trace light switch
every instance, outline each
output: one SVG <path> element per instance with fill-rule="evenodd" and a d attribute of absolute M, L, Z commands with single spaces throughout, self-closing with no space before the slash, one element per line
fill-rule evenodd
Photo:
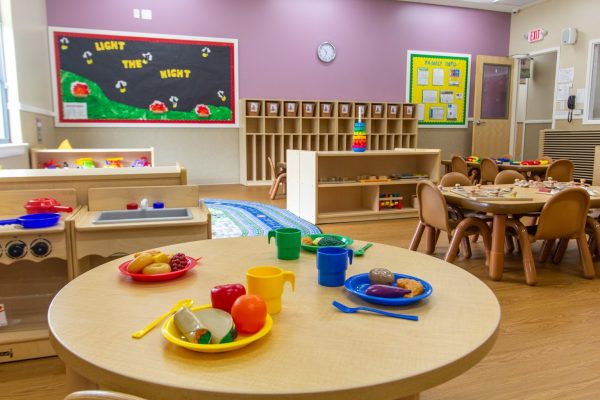
<path fill-rule="evenodd" d="M 133 17 L 137 19 L 141 18 L 140 17 L 140 9 L 133 9 Z"/>
<path fill-rule="evenodd" d="M 150 9 L 142 9 L 141 12 L 141 18 L 144 19 L 151 20 L 152 18 L 152 10 Z"/>

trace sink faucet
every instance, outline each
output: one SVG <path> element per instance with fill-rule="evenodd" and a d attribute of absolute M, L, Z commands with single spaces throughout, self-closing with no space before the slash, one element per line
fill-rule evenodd
<path fill-rule="evenodd" d="M 143 198 L 140 202 L 140 209 L 145 210 L 149 210 L 150 208 L 148 206 L 148 202 L 147 198 Z"/>

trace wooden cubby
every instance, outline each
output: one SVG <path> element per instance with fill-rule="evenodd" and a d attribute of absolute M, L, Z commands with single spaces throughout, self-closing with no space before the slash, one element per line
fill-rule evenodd
<path fill-rule="evenodd" d="M 439 181 L 440 149 L 401 149 L 397 150 L 376 150 L 359 153 L 348 151 L 309 151 L 287 150 L 287 210 L 314 224 L 414 217 L 418 216 L 418 210 L 412 207 L 412 196 L 416 194 L 416 186 L 419 180 L 411 175 L 427 175 L 429 179 L 435 182 Z M 403 198 L 403 208 L 380 210 L 379 203 L 380 195 L 393 193 Z M 360 176 L 374 177 L 361 182 Z M 332 178 L 338 181 L 331 182 Z"/>
<path fill-rule="evenodd" d="M 412 106 L 416 110 L 415 104 L 377 102 L 316 100 L 243 99 L 241 109 L 243 113 L 240 126 L 240 179 L 243 184 L 252 185 L 271 184 L 270 170 L 267 157 L 271 157 L 275 164 L 286 161 L 286 150 L 335 151 L 351 151 L 353 128 L 357 119 L 359 107 L 364 107 L 364 119 L 368 141 L 368 149 L 373 151 L 392 150 L 396 148 L 417 148 L 418 126 L 414 110 L 412 116 L 404 116 L 405 106 Z M 277 104 L 277 115 L 268 115 L 272 104 Z M 306 115 L 305 108 L 307 104 L 312 105 L 312 115 Z M 323 115 L 324 105 L 329 105 L 330 113 Z M 294 104 L 295 112 L 288 112 L 288 104 Z M 250 115 L 250 104 L 254 105 L 252 115 Z M 381 114 L 375 112 L 381 108 Z M 396 114 L 391 113 L 395 108 Z"/>
<path fill-rule="evenodd" d="M 154 166 L 154 148 L 149 148 L 127 149 L 123 148 L 105 149 L 49 149 L 31 148 L 31 165 L 32 169 L 42 169 L 44 164 L 48 162 L 53 161 L 62 167 L 63 163 L 67 163 L 68 168 L 77 168 L 76 160 L 82 158 L 91 158 L 96 168 L 102 168 L 105 163 L 105 159 L 121 157 L 122 161 L 123 167 L 131 167 L 133 161 L 138 160 L 144 157 L 148 160 L 150 166 Z"/>

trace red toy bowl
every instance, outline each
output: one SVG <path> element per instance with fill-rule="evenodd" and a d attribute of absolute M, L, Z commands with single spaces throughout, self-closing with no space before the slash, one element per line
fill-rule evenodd
<path fill-rule="evenodd" d="M 186 257 L 188 263 L 186 267 L 180 270 L 166 273 L 158 274 L 148 274 L 132 273 L 127 270 L 127 267 L 132 260 L 127 261 L 119 265 L 119 269 L 123 274 L 132 278 L 133 280 L 150 282 L 163 281 L 174 279 L 179 277 L 183 275 L 188 271 L 195 267 L 202 258 L 195 259 L 191 257 L 187 256 Z"/>

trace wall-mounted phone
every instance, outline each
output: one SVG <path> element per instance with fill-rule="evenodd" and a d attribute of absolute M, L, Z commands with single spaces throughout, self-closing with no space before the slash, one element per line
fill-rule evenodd
<path fill-rule="evenodd" d="M 567 120 L 569 123 L 572 122 L 573 112 L 574 108 L 575 110 L 576 102 L 576 96 L 574 95 L 570 95 L 569 97 L 568 95 L 567 105 L 568 111 Z"/>

